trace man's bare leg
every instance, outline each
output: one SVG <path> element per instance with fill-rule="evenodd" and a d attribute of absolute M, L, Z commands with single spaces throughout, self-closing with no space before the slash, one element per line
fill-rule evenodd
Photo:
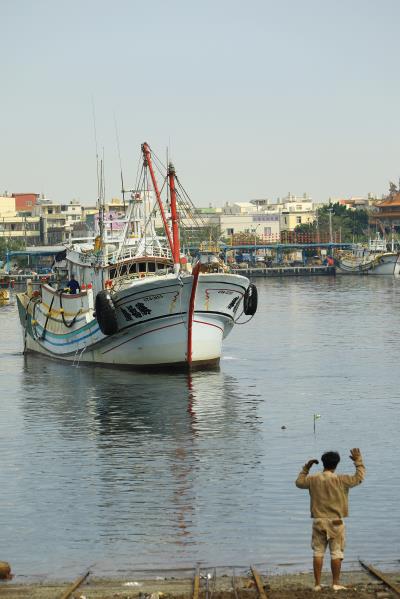
<path fill-rule="evenodd" d="M 323 557 L 319 557 L 314 556 L 313 559 L 313 566 L 315 582 L 315 587 L 320 586 L 322 569 L 323 565 Z M 339 572 L 340 574 L 340 569 Z"/>
<path fill-rule="evenodd" d="M 340 586 L 340 575 L 341 571 L 342 559 L 338 558 L 340 559 L 331 559 L 331 563 L 332 581 L 333 586 Z"/>

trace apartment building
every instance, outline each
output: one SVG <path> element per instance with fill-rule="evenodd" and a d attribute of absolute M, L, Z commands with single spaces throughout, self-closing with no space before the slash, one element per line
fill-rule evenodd
<path fill-rule="evenodd" d="M 257 237 L 262 237 L 266 242 L 278 240 L 281 231 L 293 231 L 298 225 L 313 222 L 316 217 L 316 208 L 311 198 L 305 194 L 300 198 L 289 193 L 288 196 L 274 203 L 266 199 L 251 200 L 250 202 L 224 207 L 221 216 L 221 230 L 226 236 L 230 236 L 241 233 L 253 233 Z"/>
<path fill-rule="evenodd" d="M 40 197 L 40 194 L 32 193 L 13 193 L 12 196 L 15 200 L 15 206 L 16 212 L 21 213 L 32 213 L 34 207 L 36 203 Z"/>
<path fill-rule="evenodd" d="M 2 238 L 25 241 L 28 245 L 38 243 L 40 240 L 40 219 L 36 217 L 16 216 L 18 215 L 10 216 L 11 215 L 5 216 L 4 215 L 0 217 L 0 238 Z"/>
<path fill-rule="evenodd" d="M 61 243 L 65 238 L 65 218 L 60 214 L 56 214 L 54 218 L 49 221 L 47 217 L 39 214 L 32 214 L 36 209 L 35 205 L 32 205 L 31 210 L 25 210 L 28 206 L 27 202 L 34 202 L 37 198 L 39 194 L 13 194 L 11 195 L 0 196 L 0 238 L 14 240 L 19 240 L 24 242 L 28 245 L 33 245 L 41 243 Z M 19 205 L 20 211 L 17 210 L 17 195 L 19 198 Z"/>
<path fill-rule="evenodd" d="M 0 218 L 1 218 L 8 216 L 14 216 L 16 213 L 15 199 L 11 196 L 5 194 L 0 196 Z"/>

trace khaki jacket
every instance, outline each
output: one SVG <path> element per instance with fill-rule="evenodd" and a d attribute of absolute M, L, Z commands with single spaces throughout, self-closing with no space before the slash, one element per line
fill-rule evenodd
<path fill-rule="evenodd" d="M 312 518 L 327 518 L 331 519 L 347 517 L 349 512 L 348 507 L 348 495 L 349 489 L 360 484 L 364 480 L 365 474 L 365 468 L 362 459 L 354 463 L 356 470 L 354 475 L 344 474 L 337 474 L 331 471 L 327 471 L 319 472 L 314 475 L 309 475 L 307 467 L 304 466 L 297 478 L 295 483 L 297 487 L 309 490 L 310 498 L 310 509 Z"/>

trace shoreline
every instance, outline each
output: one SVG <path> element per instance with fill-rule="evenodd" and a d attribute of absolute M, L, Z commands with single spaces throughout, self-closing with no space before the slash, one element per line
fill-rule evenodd
<path fill-rule="evenodd" d="M 154 570 L 152 578 L 135 577 L 119 578 L 103 578 L 89 574 L 69 596 L 75 599 L 170 599 L 174 598 L 189 599 L 193 597 L 194 570 L 185 574 L 174 571 L 167 575 L 165 571 L 156 576 Z M 214 568 L 202 569 L 200 580 L 199 597 L 226 599 L 256 599 L 260 596 L 250 572 L 234 576 L 234 571 L 214 577 Z M 311 571 L 285 574 L 267 574 L 265 568 L 259 570 L 267 598 L 292 599 L 306 599 L 317 595 L 313 590 L 313 576 Z M 67 582 L 47 581 L 32 583 L 21 583 L 20 580 L 0 581 L 0 594 L 3 599 L 53 599 L 66 596 L 67 592 L 72 589 L 74 582 L 78 582 L 80 577 Z M 340 591 L 339 596 L 345 598 L 364 599 L 376 597 L 383 599 L 395 596 L 386 585 L 360 567 L 360 570 L 343 570 L 341 582 L 348 587 L 346 591 Z M 327 585 L 317 596 L 328 597 L 337 597 L 338 593 L 333 591 L 330 587 L 331 582 L 328 562 L 324 569 L 322 584 Z M 396 585 L 400 585 L 400 569 L 384 572 Z"/>

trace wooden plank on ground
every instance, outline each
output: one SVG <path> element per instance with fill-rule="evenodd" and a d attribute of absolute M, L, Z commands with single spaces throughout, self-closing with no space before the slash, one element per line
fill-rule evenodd
<path fill-rule="evenodd" d="M 253 577 L 255 581 L 260 599 L 268 599 L 264 587 L 263 580 L 262 582 L 261 576 L 254 566 L 250 566 Z"/>
<path fill-rule="evenodd" d="M 200 581 L 200 573 L 199 568 L 196 568 L 193 585 L 193 593 L 192 598 L 194 599 L 198 599 L 199 595 Z"/>
<path fill-rule="evenodd" d="M 368 571 L 380 580 L 400 597 L 400 587 L 385 574 L 371 565 L 366 563 L 359 559 L 360 564 Z"/>
<path fill-rule="evenodd" d="M 233 568 L 232 575 L 232 587 L 235 598 L 235 599 L 239 599 L 238 596 L 236 585 L 236 579 L 235 572 L 235 568 Z"/>
<path fill-rule="evenodd" d="M 87 571 L 87 572 L 76 580 L 62 596 L 61 599 L 69 599 L 72 594 L 84 581 L 89 575 L 91 571 Z"/>

